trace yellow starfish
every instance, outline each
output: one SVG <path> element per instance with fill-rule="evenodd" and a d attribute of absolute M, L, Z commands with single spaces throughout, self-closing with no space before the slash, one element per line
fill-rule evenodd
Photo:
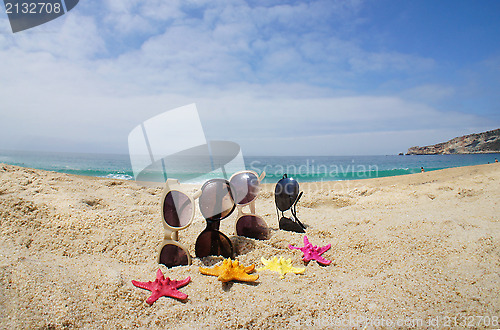
<path fill-rule="evenodd" d="M 253 271 L 256 265 L 251 265 L 247 267 L 241 266 L 237 260 L 232 261 L 230 258 L 223 260 L 222 265 L 211 268 L 205 268 L 199 267 L 199 270 L 202 274 L 207 275 L 218 276 L 218 280 L 225 282 L 231 281 L 233 280 L 250 282 L 258 280 L 259 275 L 249 275 L 248 273 Z"/>
<path fill-rule="evenodd" d="M 285 273 L 290 273 L 301 274 L 305 272 L 305 268 L 296 268 L 291 265 L 291 259 L 285 260 L 282 256 L 278 259 L 276 256 L 271 259 L 267 260 L 262 257 L 261 260 L 265 266 L 257 269 L 259 271 L 267 269 L 273 271 L 279 272 L 281 274 L 280 278 L 284 278 Z"/>

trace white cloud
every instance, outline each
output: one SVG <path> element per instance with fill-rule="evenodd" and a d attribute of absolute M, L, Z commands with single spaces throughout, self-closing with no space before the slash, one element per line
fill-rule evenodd
<path fill-rule="evenodd" d="M 401 96 L 421 102 L 424 100 L 428 102 L 433 102 L 438 101 L 452 97 L 456 93 L 455 89 L 451 86 L 445 86 L 434 84 L 425 84 L 427 85 L 422 85 L 406 90 L 401 93 Z"/>
<path fill-rule="evenodd" d="M 101 38 L 96 24 L 95 19 L 75 13 L 74 15 L 64 15 L 65 19 L 56 20 L 27 31 L 26 33 L 8 34 L 3 43 L 7 49 L 3 56 L 12 57 L 12 52 L 29 54 L 32 53 L 38 53 L 42 57 L 37 62 L 43 64 L 44 60 L 48 58 L 56 58 L 64 60 L 78 61 L 91 59 L 98 53 L 104 51 L 105 47 L 105 41 Z"/>
<path fill-rule="evenodd" d="M 427 70 L 433 66 L 433 60 L 392 52 L 369 52 L 364 50 L 354 41 L 349 39 L 342 28 L 336 30 L 336 26 L 355 25 L 353 17 L 359 6 L 358 2 L 330 2 L 318 1 L 307 4 L 281 5 L 272 7 L 250 6 L 244 1 L 226 2 L 175 2 L 166 8 L 161 7 L 157 10 L 171 13 L 161 20 L 151 12 L 159 3 L 132 1 L 107 1 L 109 12 L 103 20 L 107 27 L 127 39 L 127 34 L 131 44 L 136 44 L 135 37 L 148 25 L 164 26 L 165 30 L 151 29 L 149 36 L 136 48 L 121 53 L 115 69 L 124 78 L 132 79 L 138 75 L 137 69 L 144 69 L 149 80 L 160 82 L 166 87 L 186 83 L 199 83 L 215 85 L 245 81 L 264 83 L 285 81 L 339 86 L 351 83 L 354 74 L 377 71 L 404 72 L 414 72 L 418 70 Z M 186 11 L 202 11 L 203 15 L 187 17 Z M 138 15 L 148 23 L 135 21 Z"/>
<path fill-rule="evenodd" d="M 440 136 L 447 136 L 445 132 L 453 137 L 474 128 L 489 129 L 489 123 L 483 118 L 472 115 L 458 113 L 442 112 L 420 103 L 409 102 L 397 97 L 376 97 L 366 96 L 298 99 L 289 96 L 269 98 L 255 97 L 250 94 L 235 94 L 231 97 L 219 99 L 198 100 L 199 108 L 210 139 L 231 139 L 239 143 L 249 152 L 254 154 L 265 149 L 269 152 L 293 152 L 290 147 L 284 147 L 288 144 L 297 146 L 296 154 L 344 154 L 343 149 L 352 148 L 351 152 L 366 152 L 369 145 L 372 153 L 398 153 L 404 143 L 409 143 L 406 148 Z M 360 141 L 352 136 L 372 136 L 364 140 L 365 146 Z M 434 135 L 426 134 L 432 130 Z M 392 139 L 385 138 L 390 135 Z"/>
<path fill-rule="evenodd" d="M 354 71 L 363 73 L 364 72 L 377 71 L 381 72 L 394 71 L 410 72 L 415 71 L 430 70 L 434 65 L 434 60 L 408 55 L 397 53 L 371 53 L 359 51 L 356 56 L 349 60 L 350 65 Z"/>

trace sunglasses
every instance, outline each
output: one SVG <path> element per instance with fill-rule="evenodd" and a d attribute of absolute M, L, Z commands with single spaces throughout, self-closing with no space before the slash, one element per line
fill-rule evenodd
<path fill-rule="evenodd" d="M 171 267 L 191 264 L 191 257 L 186 247 L 178 242 L 178 232 L 188 227 L 194 218 L 195 208 L 195 200 L 201 195 L 201 191 L 198 191 L 192 196 L 187 193 L 182 191 L 178 180 L 172 179 L 167 179 L 166 185 L 162 194 L 161 203 L 162 222 L 165 230 L 164 239 L 160 247 L 158 257 L 158 263 L 163 264 L 167 267 Z"/>
<path fill-rule="evenodd" d="M 226 235 L 219 231 L 220 221 L 228 217 L 235 209 L 235 204 L 230 184 L 226 179 L 211 179 L 204 184 L 201 189 L 201 194 L 199 198 L 199 206 L 202 214 L 206 221 L 207 225 L 203 232 L 199 235 L 196 241 L 195 248 L 196 256 L 200 258 L 212 255 L 221 255 L 226 258 L 233 258 L 233 247 L 231 242 Z"/>
<path fill-rule="evenodd" d="M 233 193 L 235 202 L 238 210 L 238 217 L 236 223 L 236 235 L 262 240 L 268 239 L 270 235 L 270 231 L 268 226 L 264 220 L 260 216 L 256 215 L 255 206 L 255 201 L 259 193 L 260 187 L 260 183 L 265 176 L 265 172 L 262 172 L 259 177 L 254 171 L 241 171 L 232 175 L 229 182 Z M 243 213 L 243 207 L 248 205 L 250 208 L 250 213 Z"/>
<path fill-rule="evenodd" d="M 159 250 L 158 263 L 171 267 L 191 264 L 191 257 L 186 247 L 178 242 L 178 232 L 188 227 L 194 219 L 195 207 L 195 200 L 198 199 L 200 210 L 207 223 L 206 227 L 199 235 L 196 241 L 195 248 L 196 256 L 200 258 L 212 255 L 220 255 L 226 258 L 232 258 L 234 253 L 232 243 L 226 235 L 219 231 L 220 221 L 230 216 L 238 205 L 238 218 L 236 222 L 236 231 L 237 235 L 258 239 L 268 239 L 270 230 L 264 220 L 255 214 L 255 200 L 259 192 L 259 185 L 266 173 L 262 173 L 259 178 L 256 173 L 251 171 L 243 171 L 234 174 L 231 178 L 231 182 L 224 179 L 212 179 L 204 183 L 200 190 L 191 195 L 182 190 L 178 180 L 168 179 L 162 195 L 161 209 L 165 234 L 164 239 Z M 242 209 L 246 205 L 250 206 L 251 214 L 243 213 Z"/>
<path fill-rule="evenodd" d="M 279 229 L 301 233 L 305 233 L 305 227 L 298 218 L 296 212 L 296 205 L 301 197 L 303 192 L 299 192 L 299 184 L 294 178 L 290 178 L 285 173 L 282 178 L 277 183 L 275 189 L 275 200 L 279 222 Z M 285 217 L 284 214 L 289 208 L 292 214 L 291 218 Z M 281 219 L 279 213 L 281 210 Z"/>

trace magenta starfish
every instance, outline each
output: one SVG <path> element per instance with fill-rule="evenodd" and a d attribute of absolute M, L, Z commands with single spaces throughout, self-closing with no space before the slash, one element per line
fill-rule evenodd
<path fill-rule="evenodd" d="M 141 282 L 132 280 L 132 284 L 137 287 L 148 290 L 152 292 L 151 296 L 145 301 L 151 305 L 159 298 L 163 296 L 167 296 L 183 300 L 187 299 L 188 295 L 177 290 L 177 288 L 187 285 L 191 279 L 190 277 L 180 281 L 172 280 L 168 277 L 165 278 L 163 273 L 162 273 L 161 269 L 158 269 L 156 278 L 154 282 L 151 281 L 147 282 Z"/>
<path fill-rule="evenodd" d="M 323 265 L 328 265 L 333 261 L 328 260 L 321 256 L 325 252 L 331 247 L 331 243 L 325 246 L 320 248 L 317 246 L 313 246 L 308 240 L 307 236 L 304 236 L 304 247 L 296 247 L 292 245 L 288 245 L 290 249 L 295 249 L 300 250 L 304 253 L 303 260 L 304 262 L 308 262 L 311 260 L 315 260 L 319 263 Z"/>

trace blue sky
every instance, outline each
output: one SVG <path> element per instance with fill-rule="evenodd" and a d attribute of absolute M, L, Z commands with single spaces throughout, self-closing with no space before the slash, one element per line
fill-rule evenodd
<path fill-rule="evenodd" d="M 500 2 L 495 0 L 467 1 L 330 0 L 326 1 L 244 1 L 82 0 L 73 10 L 58 19 L 26 31 L 12 34 L 5 12 L 0 13 L 0 149 L 128 153 L 127 136 L 131 130 L 142 122 L 165 111 L 196 102 L 207 139 L 237 141 L 246 155 L 354 155 L 393 154 L 406 151 L 409 146 L 438 143 L 461 135 L 500 127 L 500 21 Z"/>

